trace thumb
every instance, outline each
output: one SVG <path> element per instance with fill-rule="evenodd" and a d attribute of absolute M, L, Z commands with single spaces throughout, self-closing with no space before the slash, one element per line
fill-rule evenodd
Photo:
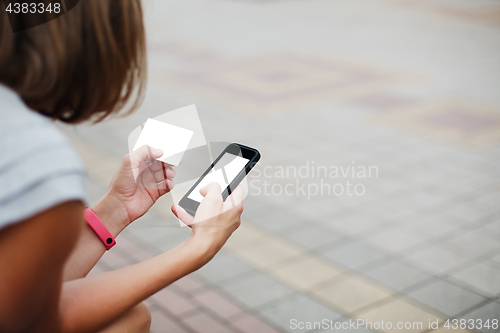
<path fill-rule="evenodd" d="M 200 189 L 200 193 L 204 196 L 204 198 L 199 206 L 195 216 L 195 222 L 203 221 L 218 215 L 222 212 L 223 202 L 220 185 L 216 182 L 211 182 L 206 186 Z"/>
<path fill-rule="evenodd" d="M 221 188 L 218 182 L 212 182 L 200 189 L 200 194 L 207 199 L 217 199 L 220 197 L 222 200 Z"/>

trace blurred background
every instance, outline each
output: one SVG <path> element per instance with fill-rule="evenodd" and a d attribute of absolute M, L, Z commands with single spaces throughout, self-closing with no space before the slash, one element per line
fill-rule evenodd
<path fill-rule="evenodd" d="M 128 134 L 148 118 L 191 104 L 196 104 L 207 141 L 237 142 L 259 149 L 263 158 L 251 176 L 241 226 L 223 249 L 207 266 L 159 292 L 147 301 L 153 316 L 152 332 L 240 332 L 328 332 L 324 327 L 297 329 L 290 323 L 328 321 L 341 323 L 359 319 L 374 322 L 424 323 L 404 330 L 381 328 L 350 330 L 354 332 L 430 332 L 427 322 L 439 322 L 439 333 L 448 318 L 482 320 L 484 327 L 460 329 L 455 332 L 500 332 L 492 323 L 500 317 L 500 2 L 496 0 L 270 0 L 212 1 L 144 0 L 148 45 L 149 75 L 147 95 L 142 107 L 133 115 L 92 126 L 62 127 L 88 166 L 90 203 L 100 199 L 127 148 Z M 188 228 L 181 228 L 169 209 L 173 200 L 167 195 L 118 237 L 117 246 L 105 254 L 91 275 L 130 265 L 172 248 L 190 236 Z M 328 174 L 317 174 L 315 167 L 328 168 Z M 372 174 L 357 173 L 370 168 Z"/>

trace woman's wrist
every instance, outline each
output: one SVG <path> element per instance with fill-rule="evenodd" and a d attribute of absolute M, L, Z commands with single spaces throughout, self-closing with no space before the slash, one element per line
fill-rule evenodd
<path fill-rule="evenodd" d="M 195 256 L 199 262 L 200 266 L 197 268 L 201 267 L 210 261 L 217 253 L 221 247 L 216 244 L 218 243 L 213 241 L 207 237 L 204 237 L 200 235 L 192 235 L 186 242 L 189 246 L 191 250 L 195 251 Z"/>
<path fill-rule="evenodd" d="M 128 213 L 119 200 L 109 195 L 105 195 L 97 204 L 92 207 L 92 209 L 97 216 L 102 222 L 115 238 L 124 228 L 130 224 Z"/>

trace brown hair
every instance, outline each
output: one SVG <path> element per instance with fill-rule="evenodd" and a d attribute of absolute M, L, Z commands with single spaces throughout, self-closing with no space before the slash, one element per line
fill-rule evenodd
<path fill-rule="evenodd" d="M 43 24 L 21 32 L 13 33 L 8 20 L 4 5 L 0 14 L 0 82 L 17 92 L 29 107 L 45 115 L 70 123 L 77 123 L 91 118 L 97 122 L 125 107 L 131 97 L 135 97 L 128 106 L 129 112 L 133 111 L 140 103 L 143 95 L 146 76 L 146 61 L 145 38 L 141 5 L 140 0 L 82 0 L 71 10 L 62 16 Z"/>

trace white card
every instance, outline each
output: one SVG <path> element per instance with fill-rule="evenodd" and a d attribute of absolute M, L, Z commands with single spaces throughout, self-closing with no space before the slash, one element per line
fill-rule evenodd
<path fill-rule="evenodd" d="M 158 160 L 177 167 L 181 162 L 184 153 L 187 148 L 194 133 L 193 131 L 149 118 L 148 118 L 133 149 L 134 151 L 144 145 L 147 145 L 153 148 L 163 150 L 163 154 Z"/>

